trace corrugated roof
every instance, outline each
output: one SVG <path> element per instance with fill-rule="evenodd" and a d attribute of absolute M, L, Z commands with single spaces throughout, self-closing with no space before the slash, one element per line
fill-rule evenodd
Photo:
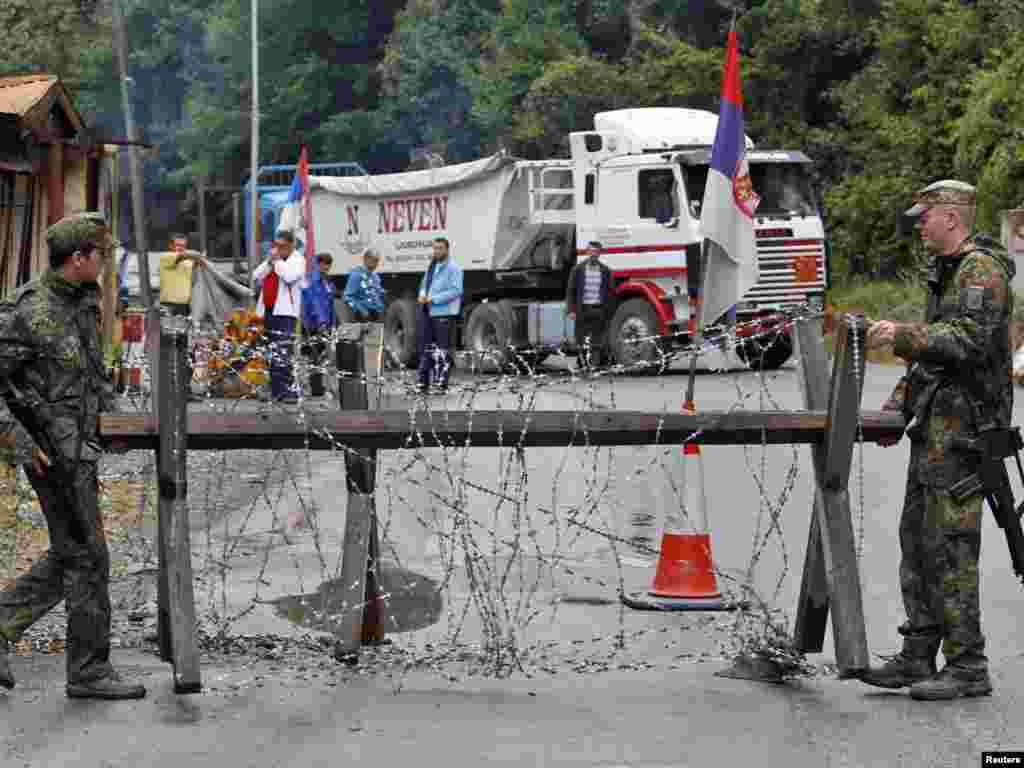
<path fill-rule="evenodd" d="M 48 94 L 50 90 L 58 81 L 57 77 L 50 75 L 30 75 L 26 76 L 18 76 L 0 77 L 0 113 L 16 115 L 20 117 L 25 115 Z"/>

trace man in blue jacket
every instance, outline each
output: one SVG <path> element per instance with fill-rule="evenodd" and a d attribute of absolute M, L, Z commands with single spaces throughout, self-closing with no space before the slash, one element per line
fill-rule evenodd
<path fill-rule="evenodd" d="M 356 322 L 379 322 L 384 309 L 383 291 L 380 275 L 375 273 L 380 261 L 380 256 L 374 248 L 367 248 L 363 255 L 363 264 L 352 269 L 347 280 L 343 296 L 344 303 L 350 308 Z"/>
<path fill-rule="evenodd" d="M 305 352 L 311 359 L 311 370 L 309 379 L 311 397 L 322 397 L 326 391 L 324 380 L 324 369 L 326 365 L 326 352 L 331 335 L 337 324 L 335 308 L 335 287 L 329 275 L 333 260 L 331 253 L 320 253 L 316 256 L 320 276 L 319 280 L 310 282 L 302 291 L 302 306 L 303 328 L 306 339 Z"/>
<path fill-rule="evenodd" d="M 451 364 L 449 349 L 452 329 L 461 311 L 463 291 L 463 271 L 449 257 L 450 244 L 446 238 L 441 237 L 434 239 L 432 261 L 421 282 L 418 299 L 421 309 L 420 327 L 422 331 L 417 334 L 419 366 L 418 371 L 418 391 L 426 394 L 431 378 L 435 387 L 441 392 L 447 391 Z"/>

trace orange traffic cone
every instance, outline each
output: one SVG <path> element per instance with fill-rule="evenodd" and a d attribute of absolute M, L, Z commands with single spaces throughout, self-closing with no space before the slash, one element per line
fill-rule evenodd
<path fill-rule="evenodd" d="M 702 459 L 699 444 L 689 442 L 680 450 L 683 491 L 683 510 L 679 513 L 670 513 L 666 518 L 658 562 L 652 586 L 648 591 L 623 595 L 622 600 L 627 606 L 641 610 L 727 610 L 733 607 L 724 601 L 718 588 L 712 562 L 710 534 L 708 524 Z M 692 403 L 687 403 L 684 412 L 695 413 Z"/>

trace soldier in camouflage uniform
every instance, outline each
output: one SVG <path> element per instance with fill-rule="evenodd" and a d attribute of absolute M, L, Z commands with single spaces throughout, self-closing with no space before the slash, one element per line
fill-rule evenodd
<path fill-rule="evenodd" d="M 98 279 L 109 245 L 106 223 L 100 214 L 86 213 L 64 218 L 46 230 L 51 269 L 19 290 L 11 304 L 0 305 L 0 395 L 23 429 L 6 430 L 14 436 L 15 459 L 32 458 L 24 465 L 47 522 L 51 546 L 47 555 L 16 581 L 11 590 L 0 594 L 0 685 L 10 688 L 15 684 L 7 659 L 8 643 L 13 642 L 33 623 L 64 599 L 67 612 L 67 693 L 69 697 L 118 699 L 144 697 L 145 687 L 120 680 L 110 663 L 109 555 L 99 507 L 97 469 L 101 451 L 98 435 L 98 413 L 115 409 L 115 394 L 103 368 L 99 330 Z"/>
<path fill-rule="evenodd" d="M 900 526 L 901 560 L 899 574 L 907 621 L 898 630 L 903 636 L 903 650 L 881 667 L 869 669 L 860 679 L 871 685 L 889 688 L 908 686 L 914 699 L 935 700 L 989 694 L 992 690 L 980 621 L 978 570 L 982 495 L 956 502 L 949 488 L 972 472 L 970 456 L 952 447 L 955 438 L 973 436 L 985 425 L 1009 426 L 1012 406 L 1012 352 L 1008 335 L 1013 299 L 1010 285 L 1015 269 L 999 243 L 984 235 L 973 235 L 975 188 L 960 181 L 943 180 L 922 189 L 906 214 L 916 218 L 916 227 L 933 260 L 930 272 L 927 311 L 924 323 L 875 322 L 868 330 L 868 347 L 892 344 L 895 354 L 907 361 L 908 370 L 882 408 L 903 411 L 911 446 L 905 501 Z M 941 646 L 947 665 L 936 674 L 936 655 Z"/>

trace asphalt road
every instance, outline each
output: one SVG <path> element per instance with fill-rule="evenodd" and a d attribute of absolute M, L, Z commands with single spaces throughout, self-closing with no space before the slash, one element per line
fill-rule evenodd
<path fill-rule="evenodd" d="M 71 702 L 63 698 L 59 658 L 15 659 L 15 672 L 26 684 L 0 697 L 2 766 L 306 766 L 374 761 L 389 766 L 436 760 L 447 765 L 696 766 L 764 762 L 791 765 L 980 765 L 982 750 L 1024 748 L 1017 693 L 1024 688 L 1024 666 L 1015 636 L 1024 609 L 999 530 L 988 515 L 983 530 L 982 617 L 996 690 L 992 698 L 931 705 L 834 677 L 831 630 L 823 654 L 810 656 L 819 673 L 784 686 L 721 678 L 733 614 L 657 614 L 624 610 L 617 601 L 617 587 L 644 589 L 654 568 L 627 545 L 638 511 L 652 511 L 655 528 L 666 511 L 677 452 L 665 448 L 603 450 L 572 448 L 526 450 L 524 471 L 512 449 L 396 451 L 382 454 L 377 494 L 389 565 L 407 596 L 443 583 L 443 604 L 417 614 L 408 603 L 392 606 L 393 658 L 352 671 L 319 657 L 301 662 L 318 673 L 254 656 L 204 657 L 204 694 L 173 697 L 167 669 L 151 655 L 123 652 L 118 660 L 151 681 L 153 694 L 140 704 Z M 759 594 L 793 620 L 812 504 L 812 474 L 808 447 L 712 447 L 702 449 L 713 555 L 724 587 L 751 571 Z M 344 521 L 344 480 L 340 457 L 321 454 L 268 491 L 266 502 L 229 512 L 224 518 L 231 537 L 244 533 L 229 576 L 229 609 L 255 608 L 234 626 L 239 633 L 300 633 L 279 602 L 314 593 L 336 564 Z M 903 613 L 897 581 L 898 523 L 908 449 L 905 443 L 888 449 L 869 444 L 855 450 L 851 486 L 855 529 L 862 538 L 861 576 L 868 643 L 873 654 L 892 652 Z M 679 411 L 687 378 L 680 373 L 584 383 L 563 379 L 540 388 L 534 408 L 590 407 Z M 793 363 L 763 378 L 751 372 L 701 373 L 696 381 L 696 405 L 702 410 L 803 408 L 796 368 Z M 473 675 L 489 614 L 481 605 L 516 625 L 526 671 L 501 680 Z M 868 366 L 862 407 L 878 408 L 898 378 L 899 369 Z M 280 527 L 300 503 L 316 506 L 319 541 L 306 528 L 280 537 Z M 525 407 L 507 386 L 473 396 L 474 408 Z M 775 506 L 782 533 L 762 539 Z M 461 408 L 458 392 L 431 407 Z M 462 648 L 465 657 L 439 654 L 443 647 Z M 626 648 L 612 653 L 621 634 Z"/>

